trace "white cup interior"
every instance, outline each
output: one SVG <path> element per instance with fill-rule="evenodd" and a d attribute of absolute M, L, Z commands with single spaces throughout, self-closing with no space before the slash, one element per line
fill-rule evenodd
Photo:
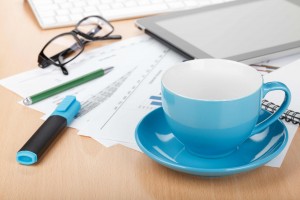
<path fill-rule="evenodd" d="M 178 95 L 188 98 L 206 100 L 212 101 L 216 100 L 230 100 L 242 98 L 255 92 L 260 88 L 263 83 L 262 75 L 253 68 L 247 65 L 233 61 L 221 59 L 198 59 L 181 63 L 172 67 L 165 72 L 162 78 L 162 83 L 165 88 Z"/>

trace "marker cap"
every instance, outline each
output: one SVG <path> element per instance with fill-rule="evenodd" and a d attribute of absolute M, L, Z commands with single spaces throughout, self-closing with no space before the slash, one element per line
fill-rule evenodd
<path fill-rule="evenodd" d="M 59 105 L 56 109 L 50 116 L 57 115 L 64 117 L 66 120 L 67 118 L 67 124 L 69 125 L 77 114 L 78 114 L 79 111 L 81 106 L 79 102 L 77 101 L 75 96 L 67 96 Z"/>

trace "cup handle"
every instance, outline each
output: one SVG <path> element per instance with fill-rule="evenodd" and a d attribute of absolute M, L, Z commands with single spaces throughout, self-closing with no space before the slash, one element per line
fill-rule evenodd
<path fill-rule="evenodd" d="M 291 94 L 290 91 L 286 85 L 280 82 L 269 82 L 264 84 L 263 83 L 263 88 L 262 93 L 263 91 L 263 97 L 269 92 L 277 90 L 281 90 L 284 92 L 285 96 L 284 100 L 279 109 L 269 117 L 260 123 L 256 125 L 254 129 L 251 134 L 251 136 L 261 132 L 262 131 L 269 126 L 278 119 L 280 118 L 280 117 L 285 111 L 288 107 L 290 103 L 291 98 Z"/>

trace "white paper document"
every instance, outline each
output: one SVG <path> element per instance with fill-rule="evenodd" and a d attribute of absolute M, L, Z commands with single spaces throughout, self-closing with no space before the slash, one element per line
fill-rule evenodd
<path fill-rule="evenodd" d="M 153 69 L 145 74 L 138 72 L 135 75 L 136 78 L 124 85 L 123 92 L 124 96 L 120 98 L 121 101 L 116 106 L 116 110 L 105 123 L 106 124 L 101 123 L 96 119 L 90 123 L 94 125 L 86 125 L 87 129 L 81 129 L 80 132 L 98 133 L 93 136 L 96 140 L 101 141 L 101 139 L 108 139 L 133 145 L 137 147 L 134 137 L 135 129 L 138 123 L 144 116 L 157 107 L 161 106 L 160 87 L 160 83 L 162 72 L 176 63 L 182 62 L 183 58 L 169 50 L 164 51 L 153 60 L 155 62 L 147 64 Z"/>
<path fill-rule="evenodd" d="M 299 77 L 300 71 L 300 60 L 299 60 L 295 62 L 294 62 L 275 71 L 269 74 L 264 76 L 264 81 L 266 82 L 277 81 L 284 83 L 289 88 L 291 92 L 291 96 L 292 96 L 290 105 L 288 109 L 296 112 L 300 112 L 300 81 Z M 281 154 L 274 159 L 269 163 L 266 165 L 276 167 L 280 167 L 283 160 L 286 154 L 296 132 L 298 128 L 298 125 L 295 125 L 290 122 L 291 123 L 284 122 L 287 128 L 289 137 L 288 141 L 287 148 L 284 149 Z M 283 92 L 281 91 L 274 91 L 269 93 L 268 93 L 265 98 L 270 101 L 278 105 L 282 103 L 284 96 Z"/>
<path fill-rule="evenodd" d="M 68 65 L 69 75 L 65 76 L 58 67 L 51 66 L 45 69 L 37 69 L 26 72 L 1 80 L 0 84 L 16 93 L 24 98 L 73 79 L 93 71 L 100 68 L 115 67 L 112 71 L 106 75 L 32 105 L 29 107 L 44 113 L 43 119 L 47 118 L 66 95 L 75 95 L 80 102 L 82 106 L 80 113 L 70 126 L 76 128 L 79 134 L 91 137 L 107 147 L 118 144 L 140 151 L 135 141 L 134 135 L 137 124 L 145 115 L 161 105 L 160 83 L 163 72 L 170 67 L 185 60 L 182 56 L 176 53 L 148 36 L 144 35 L 121 41 L 108 46 L 85 52 Z M 300 61 L 277 70 L 264 76 L 265 82 L 270 81 L 281 81 L 287 84 L 295 95 L 293 95 L 290 108 L 296 111 L 300 111 L 300 95 L 296 92 L 300 90 L 300 85 L 298 77 L 300 71 L 297 67 L 300 63 Z M 289 134 L 289 138 L 288 145 L 280 155 L 269 163 L 268 166 L 280 167 L 286 153 L 296 131 L 298 127 L 290 123 L 286 124 Z M 280 99 L 275 92 L 272 96 L 267 96 L 267 99 L 280 105 Z"/>
<path fill-rule="evenodd" d="M 34 70 L 16 75 L 3 80 L 1 81 L 2 85 L 12 90 L 24 98 L 73 79 L 98 69 L 113 66 L 114 68 L 111 72 L 106 75 L 74 88 L 32 105 L 30 107 L 44 113 L 50 114 L 61 100 L 67 95 L 75 95 L 79 101 L 83 104 L 93 96 L 124 75 L 135 68 L 137 64 L 143 61 L 148 54 L 144 51 L 139 50 L 147 45 L 150 49 L 152 44 L 155 45 L 150 37 L 141 37 L 127 40 L 121 42 L 85 53 L 76 59 L 67 66 L 69 70 L 69 75 L 67 76 L 63 75 L 60 69 L 57 67 L 52 66 L 45 69 L 38 68 Z M 84 113 L 88 112 L 86 106 Z"/>

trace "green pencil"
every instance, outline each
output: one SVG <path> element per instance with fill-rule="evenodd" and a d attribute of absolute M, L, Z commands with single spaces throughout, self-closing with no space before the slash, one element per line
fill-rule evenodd
<path fill-rule="evenodd" d="M 67 82 L 54 87 L 41 92 L 33 95 L 24 99 L 23 102 L 26 105 L 30 105 L 40 101 L 57 94 L 65 91 L 72 88 L 87 82 L 93 80 L 106 74 L 110 72 L 113 68 L 114 67 L 109 67 L 105 69 L 99 69 L 77 78 L 69 81 Z"/>

